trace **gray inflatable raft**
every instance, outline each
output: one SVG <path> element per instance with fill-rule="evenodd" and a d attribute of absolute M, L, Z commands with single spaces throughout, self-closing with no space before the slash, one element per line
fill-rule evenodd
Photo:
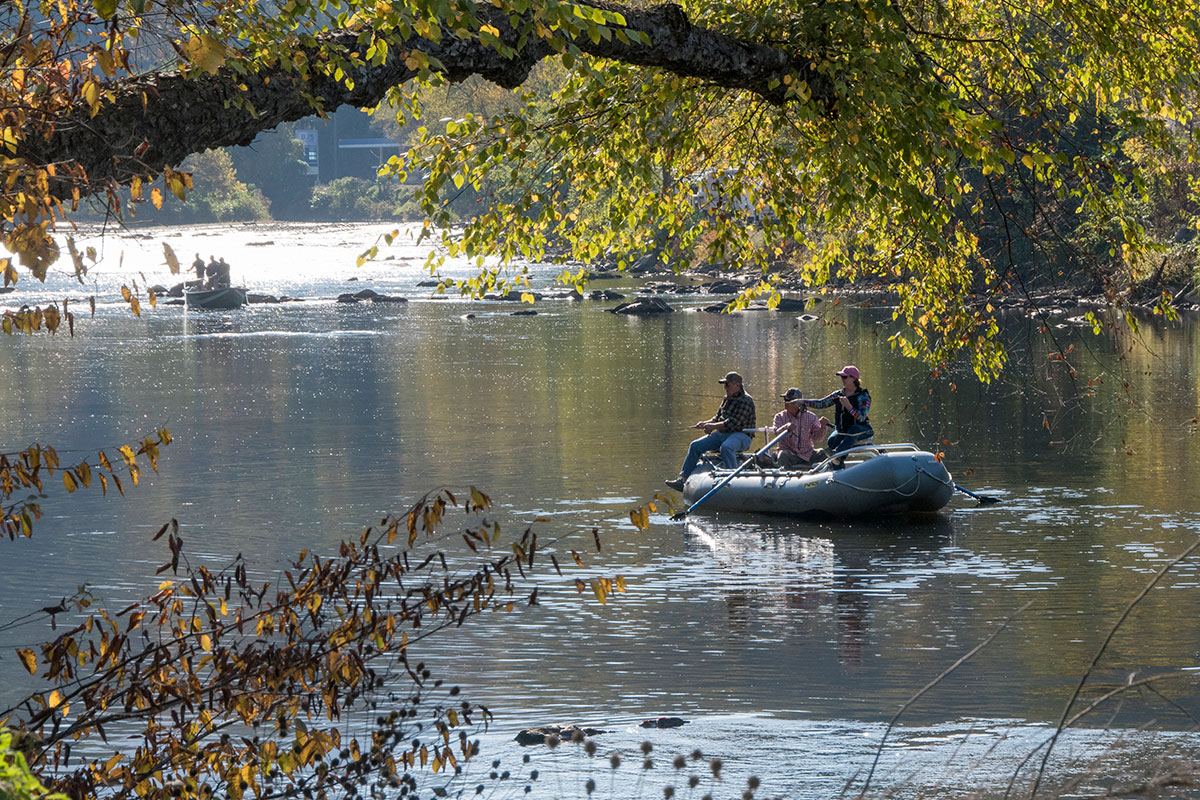
<path fill-rule="evenodd" d="M 859 446 L 840 453 L 804 472 L 763 469 L 753 465 L 746 468 L 701 504 L 695 511 L 732 511 L 804 516 L 809 515 L 842 517 L 937 511 L 946 506 L 954 492 L 954 483 L 946 467 L 933 454 L 907 443 L 901 444 Z M 683 498 L 689 505 L 694 504 L 733 471 L 726 469 L 692 473 L 684 485 Z"/>

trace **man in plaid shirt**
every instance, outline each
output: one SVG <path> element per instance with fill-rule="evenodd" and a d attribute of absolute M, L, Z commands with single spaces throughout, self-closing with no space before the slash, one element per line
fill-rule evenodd
<path fill-rule="evenodd" d="M 682 491 L 684 482 L 695 469 L 703 453 L 713 449 L 720 449 L 723 467 L 730 468 L 737 467 L 737 451 L 749 448 L 755 421 L 755 406 L 753 398 L 744 391 L 742 377 L 737 372 L 730 372 L 718 381 L 724 385 L 726 394 L 716 414 L 711 419 L 698 422 L 692 427 L 704 430 L 707 435 L 692 442 L 678 478 L 665 481 L 667 486 L 677 491 Z M 742 431 L 749 430 L 749 434 Z"/>

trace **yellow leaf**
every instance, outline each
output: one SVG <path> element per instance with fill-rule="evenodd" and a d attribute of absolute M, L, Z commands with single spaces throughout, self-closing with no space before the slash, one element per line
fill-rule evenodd
<path fill-rule="evenodd" d="M 19 649 L 17 653 L 22 663 L 31 675 L 36 675 L 36 655 L 32 649 Z"/>
<path fill-rule="evenodd" d="M 77 487 L 77 481 L 72 473 L 64 471 L 62 477 L 64 485 L 68 493 L 73 493 Z"/>
<path fill-rule="evenodd" d="M 1033 169 L 1035 164 L 1034 159 L 1029 155 L 1027 154 L 1022 157 L 1022 163 L 1025 167 L 1029 169 Z"/>
<path fill-rule="evenodd" d="M 171 274 L 175 275 L 179 274 L 181 269 L 180 262 L 178 258 L 170 246 L 164 242 L 163 246 L 165 262 L 169 268 Z M 160 195 L 160 204 L 161 202 L 161 193 Z"/>
<path fill-rule="evenodd" d="M 162 209 L 163 197 L 161 190 L 157 188 L 153 188 L 151 194 L 151 200 L 156 209 Z"/>
<path fill-rule="evenodd" d="M 200 642 L 202 649 L 206 652 L 212 652 L 212 643 L 211 638 L 208 634 L 203 634 L 200 638 Z"/>
<path fill-rule="evenodd" d="M 47 698 L 47 703 L 50 708 L 55 708 L 63 703 L 63 698 L 61 694 L 58 690 L 53 690 Z"/>
<path fill-rule="evenodd" d="M 225 45 L 209 34 L 204 34 L 199 37 L 193 36 L 185 46 L 185 50 L 189 60 L 194 66 L 210 74 L 214 74 L 226 62 L 226 50 Z"/>

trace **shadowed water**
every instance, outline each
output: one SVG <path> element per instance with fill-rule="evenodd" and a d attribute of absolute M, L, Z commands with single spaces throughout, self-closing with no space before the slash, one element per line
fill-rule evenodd
<path fill-rule="evenodd" d="M 1003 793 L 1020 759 L 1048 737 L 1079 677 L 1126 606 L 1160 568 L 1200 536 L 1197 325 L 1146 321 L 1136 343 L 1057 320 L 1043 330 L 1018 316 L 1006 321 L 1015 359 L 1005 380 L 983 388 L 962 370 L 935 377 L 890 349 L 891 310 L 820 302 L 815 324 L 770 311 L 719 316 L 686 310 L 711 299 L 670 300 L 682 313 L 637 320 L 604 313 L 609 304 L 543 301 L 534 317 L 513 317 L 514 304 L 431 299 L 416 247 L 400 246 L 391 260 L 356 270 L 353 259 L 378 233 L 366 227 L 282 228 L 172 231 L 168 240 L 186 262 L 195 250 L 224 256 L 252 289 L 308 298 L 305 302 L 202 315 L 163 305 L 134 319 L 118 302 L 121 277 L 168 284 L 160 240 L 110 237 L 86 287 L 102 300 L 94 319 L 77 303 L 76 336 L 11 337 L 0 346 L 0 378 L 6 388 L 0 445 L 6 453 L 35 442 L 55 444 L 66 463 L 169 427 L 176 441 L 162 452 L 159 470 L 122 498 L 50 489 L 34 539 L 0 543 L 0 624 L 56 601 L 84 583 L 114 608 L 152 592 L 167 549 L 148 540 L 163 522 L 177 517 L 191 562 L 223 565 L 242 552 L 270 580 L 302 547 L 322 552 L 436 488 L 477 486 L 491 495 L 508 532 L 533 523 L 542 549 L 584 554 L 586 570 L 536 574 L 540 605 L 477 621 L 433 642 L 418 656 L 496 715 L 483 755 L 503 758 L 519 796 L 522 750 L 508 740 L 523 726 L 575 722 L 605 728 L 599 759 L 622 747 L 631 754 L 617 774 L 570 748 L 531 751 L 542 766 L 536 796 L 577 796 L 587 775 L 619 783 L 621 796 L 656 796 L 674 772 L 666 755 L 644 776 L 637 743 L 722 756 L 730 770 L 720 794 L 738 795 L 747 775 L 762 775 L 765 795 L 828 797 L 868 768 L 887 722 L 910 696 L 1006 623 L 993 642 L 906 709 L 880 767 L 882 783 L 921 797 L 953 792 L 965 775 L 981 791 Z M 962 494 L 933 518 L 826 522 L 702 515 L 675 523 L 661 502 L 646 532 L 632 526 L 627 511 L 651 498 L 678 469 L 695 422 L 714 413 L 726 370 L 742 372 L 765 425 L 788 385 L 823 395 L 845 363 L 857 363 L 874 400 L 876 439 L 940 449 L 959 484 L 1004 500 L 984 508 Z M 1183 562 L 1137 607 L 1097 666 L 1093 681 L 1101 688 L 1147 672 L 1198 667 L 1200 584 L 1195 563 Z M 1108 769 L 1190 746 L 1197 705 L 1193 685 L 1175 684 L 1104 707 L 1055 757 L 1061 773 L 1100 758 Z M 34 686 L 12 653 L 49 635 L 40 622 L 0 630 L 0 707 Z M 574 578 L 622 574 L 629 588 L 603 606 L 575 592 Z M 60 277 L 0 298 L 9 306 L 80 293 Z M 411 298 L 405 305 L 343 306 L 331 299 L 366 287 Z M 637 721 L 664 714 L 691 720 L 682 729 L 642 731 Z M 537 267 L 535 289 L 555 271 Z"/>

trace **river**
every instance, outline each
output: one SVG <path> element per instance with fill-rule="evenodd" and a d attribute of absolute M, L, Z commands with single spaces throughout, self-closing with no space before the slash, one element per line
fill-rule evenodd
<path fill-rule="evenodd" d="M 434 298 L 422 266 L 427 249 L 405 235 L 369 265 L 354 260 L 385 228 L 268 225 L 81 234 L 104 257 L 80 286 L 56 271 L 42 287 L 26 274 L 0 305 L 96 294 L 97 314 L 75 301 L 75 335 L 10 336 L 0 345 L 0 379 L 5 387 L 0 447 L 8 453 L 34 442 L 54 444 L 67 462 L 168 428 L 175 439 L 139 486 L 120 497 L 50 490 L 34 538 L 0 543 L 0 626 L 88 585 L 113 608 L 152 592 L 167 551 L 149 536 L 176 517 L 192 563 L 222 564 L 241 552 L 270 577 L 302 548 L 334 553 L 338 542 L 439 487 L 478 487 L 491 496 L 507 531 L 531 524 L 558 553 L 588 552 L 588 575 L 621 573 L 629 589 L 602 606 L 551 573 L 538 576 L 540 605 L 465 626 L 431 646 L 423 659 L 495 714 L 480 763 L 463 780 L 495 783 L 494 796 L 521 796 L 532 768 L 534 797 L 582 796 L 588 775 L 613 796 L 658 796 L 676 777 L 667 757 L 643 774 L 638 744 L 650 739 L 659 754 L 701 750 L 726 762 L 713 796 L 739 796 L 748 775 L 762 778 L 761 796 L 821 798 L 858 791 L 891 716 L 925 685 L 994 633 L 996 639 L 904 710 L 871 785 L 899 796 L 1002 795 L 1023 759 L 1049 736 L 1077 682 L 1124 609 L 1163 566 L 1200 536 L 1199 327 L 1196 321 L 1143 320 L 1137 336 L 1101 334 L 1056 314 L 1048 327 L 1013 313 L 1002 328 L 1013 359 L 1003 380 L 984 387 L 962 368 L 938 376 L 891 350 L 891 310 L 824 301 L 804 323 L 793 313 L 708 314 L 695 310 L 709 298 L 667 298 L 680 312 L 640 320 L 606 313 L 612 302 L 542 301 L 535 316 L 513 316 L 514 303 Z M 857 364 L 872 394 L 876 439 L 940 449 L 959 484 L 1003 501 L 983 508 L 963 494 L 934 519 L 836 522 L 703 515 L 678 523 L 660 506 L 643 532 L 627 516 L 677 473 L 695 422 L 716 410 L 725 371 L 741 371 L 765 425 L 789 385 L 824 395 L 846 363 Z M 1195 746 L 1195 685 L 1177 682 L 1107 705 L 1059 745 L 1050 766 L 1056 781 L 1093 769 L 1096 785 Z M 1200 668 L 1200 571 L 1187 560 L 1171 570 L 1134 610 L 1096 666 L 1085 697 L 1134 673 Z M 134 318 L 118 297 L 121 282 L 173 283 L 162 262 L 164 241 L 188 264 L 196 252 L 223 256 L 250 289 L 304 300 L 205 314 L 163 304 Z M 603 728 L 599 752 L 628 754 L 617 771 L 571 747 L 521 749 L 510 740 L 523 727 L 571 721 Z M 0 708 L 34 685 L 12 653 L 49 635 L 42 626 L 0 628 Z M 408 304 L 342 305 L 332 298 L 364 288 L 406 296 Z M 688 719 L 681 729 L 643 731 L 638 721 L 662 715 Z M 488 778 L 493 756 L 513 773 L 508 783 Z M 547 285 L 556 269 L 531 265 L 535 289 Z M 469 276 L 473 265 L 451 260 L 442 274 Z M 630 278 L 602 285 L 627 294 L 639 285 Z"/>

